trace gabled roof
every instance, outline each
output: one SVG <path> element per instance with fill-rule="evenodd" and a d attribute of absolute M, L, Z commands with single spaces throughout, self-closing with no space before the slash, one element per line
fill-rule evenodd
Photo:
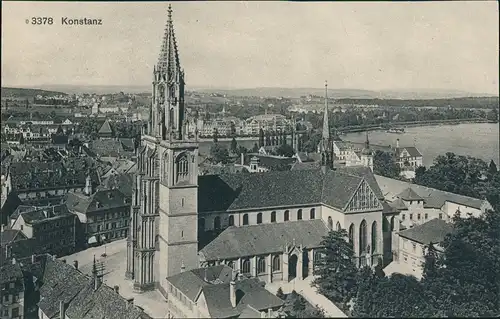
<path fill-rule="evenodd" d="M 284 246 L 293 244 L 302 245 L 305 247 L 319 247 L 323 238 L 328 232 L 328 228 L 322 220 L 317 219 L 311 220 L 292 221 L 279 223 L 262 224 L 238 227 L 230 227 L 226 229 L 217 237 L 198 253 L 208 261 L 212 261 L 220 259 L 233 259 L 243 257 L 274 253 L 282 251 Z"/>
<path fill-rule="evenodd" d="M 398 198 L 392 202 L 389 203 L 390 206 L 398 210 L 406 210 L 408 209 L 405 204 L 403 200 L 400 198 Z"/>
<path fill-rule="evenodd" d="M 487 200 L 479 199 L 443 191 L 415 184 L 411 184 L 411 189 L 425 201 L 424 206 L 426 208 L 432 208 L 441 209 L 446 202 L 450 202 L 477 209 L 481 209 L 483 205 L 491 207 Z M 393 179 L 378 175 L 374 175 L 384 194 L 390 200 L 399 196 L 401 188 L 402 189 L 408 188 L 408 183 L 400 180 Z"/>
<path fill-rule="evenodd" d="M 422 157 L 422 155 L 416 147 L 403 147 L 402 149 L 406 150 L 410 156 L 411 157 Z"/>
<path fill-rule="evenodd" d="M 445 238 L 445 236 L 453 231 L 453 225 L 444 221 L 440 219 L 432 219 L 432 220 L 405 230 L 399 232 L 400 236 L 422 244 L 427 244 L 434 243 L 432 244 L 441 243 Z"/>
<path fill-rule="evenodd" d="M 111 135 L 112 133 L 112 129 L 110 125 L 110 123 L 108 119 L 107 118 L 101 127 L 98 132 L 99 135 Z"/>
<path fill-rule="evenodd" d="M 14 229 L 6 229 L 1 232 L 1 246 L 3 246 L 9 244 L 14 241 L 25 239 L 27 238 L 22 231 Z"/>
<path fill-rule="evenodd" d="M 397 197 L 405 201 L 423 200 L 423 198 L 416 193 L 411 187 L 408 187 L 400 193 Z"/>
<path fill-rule="evenodd" d="M 88 196 L 80 192 L 69 192 L 66 196 L 66 205 L 69 211 L 81 213 L 85 214 L 93 211 L 102 210 L 126 206 L 130 204 L 129 199 L 121 192 L 117 189 L 107 189 L 103 190 L 98 190 L 92 195 Z"/>
<path fill-rule="evenodd" d="M 229 211 L 234 210 L 261 208 L 283 207 L 298 205 L 314 205 L 322 203 L 339 209 L 343 209 L 352 196 L 356 186 L 360 184 L 362 179 L 365 179 L 378 198 L 384 198 L 369 168 L 359 167 L 349 167 L 347 168 L 340 168 L 334 171 L 309 170 L 273 171 L 263 173 L 245 174 L 231 174 L 199 176 L 198 180 L 199 190 L 198 194 L 199 212 Z"/>
<path fill-rule="evenodd" d="M 237 317 L 243 310 L 249 306 L 257 310 L 279 307 L 284 302 L 266 290 L 261 282 L 255 278 L 239 280 L 235 282 L 235 289 L 240 290 L 243 294 L 236 307 L 232 307 L 230 299 L 230 281 L 232 280 L 233 272 L 232 268 L 225 265 L 218 265 L 205 268 L 201 268 L 188 271 L 166 278 L 172 285 L 178 289 L 189 299 L 194 302 L 201 293 L 204 295 L 209 313 L 212 318 L 222 318 Z"/>
<path fill-rule="evenodd" d="M 259 166 L 267 168 L 271 170 L 290 170 L 292 164 L 298 161 L 297 159 L 292 157 L 283 157 L 271 155 L 267 155 L 255 153 L 249 153 L 244 156 L 244 164 L 248 166 L 251 162 L 251 158 L 256 157 L 259 159 Z"/>

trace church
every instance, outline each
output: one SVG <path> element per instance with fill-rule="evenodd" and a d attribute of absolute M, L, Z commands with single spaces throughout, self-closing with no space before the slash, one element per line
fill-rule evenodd
<path fill-rule="evenodd" d="M 264 282 L 285 281 L 311 276 L 322 238 L 331 229 L 346 229 L 353 244 L 359 265 L 376 265 L 392 254 L 383 250 L 390 241 L 391 228 L 387 223 L 397 212 L 384 202 L 384 197 L 371 169 L 373 157 L 368 140 L 362 153 L 364 166 L 334 167 L 333 143 L 328 122 L 328 102 L 326 98 L 322 140 L 320 144 L 321 162 L 318 166 L 305 167 L 298 166 L 288 171 L 276 171 L 246 174 L 198 175 L 199 156 L 197 135 L 188 135 L 185 100 L 185 73 L 181 67 L 172 18 L 172 13 L 170 8 L 158 62 L 153 68 L 152 87 L 152 100 L 149 121 L 142 133 L 141 144 L 137 151 L 138 167 L 133 190 L 130 229 L 127 241 L 127 270 L 125 276 L 132 281 L 137 292 L 158 289 L 165 297 L 172 288 L 169 279 L 205 267 L 227 266 L 249 278 L 257 278 Z M 221 233 L 200 250 L 199 239 L 204 232 L 216 230 Z"/>

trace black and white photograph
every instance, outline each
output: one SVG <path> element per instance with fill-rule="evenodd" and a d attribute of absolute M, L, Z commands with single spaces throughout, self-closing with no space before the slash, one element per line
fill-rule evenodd
<path fill-rule="evenodd" d="M 318 318 L 457 318 L 500 317 L 500 233 L 499 2 L 493 1 L 364 2 L 360 1 L 1 1 L 1 182 L 0 319 Z"/>

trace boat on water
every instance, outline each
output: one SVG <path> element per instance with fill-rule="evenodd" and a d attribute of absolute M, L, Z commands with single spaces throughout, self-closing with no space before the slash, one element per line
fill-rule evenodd
<path fill-rule="evenodd" d="M 391 128 L 386 131 L 388 133 L 401 134 L 405 132 L 404 129 L 405 128 Z"/>

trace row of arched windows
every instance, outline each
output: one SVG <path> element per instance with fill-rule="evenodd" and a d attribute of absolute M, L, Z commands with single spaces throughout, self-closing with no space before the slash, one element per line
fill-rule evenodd
<path fill-rule="evenodd" d="M 328 219 L 328 228 L 331 230 L 333 230 L 333 220 L 331 216 L 329 216 Z M 340 222 L 338 222 L 337 221 L 335 230 L 340 231 L 342 228 Z"/>
<path fill-rule="evenodd" d="M 377 251 L 378 246 L 377 227 L 377 223 L 375 220 L 372 224 L 371 229 L 371 237 L 370 246 L 367 237 L 367 224 L 364 219 L 359 226 L 359 257 L 367 253 L 371 253 L 372 254 Z M 349 242 L 354 243 L 354 235 L 355 229 L 354 224 L 351 224 L 348 232 Z"/>
<path fill-rule="evenodd" d="M 213 229 L 217 230 L 221 229 L 221 219 L 218 215 L 214 219 Z M 199 230 L 205 231 L 205 219 L 201 217 L 198 221 Z M 249 225 L 249 217 L 248 213 L 243 215 L 242 225 Z M 257 224 L 263 224 L 263 213 L 257 213 Z M 228 226 L 235 226 L 234 215 L 229 215 Z M 284 221 L 290 221 L 290 211 L 286 210 L 284 213 Z M 310 208 L 310 219 L 316 219 L 315 208 Z M 276 223 L 276 211 L 271 211 L 271 223 Z M 297 220 L 302 220 L 302 209 L 297 210 Z"/>
<path fill-rule="evenodd" d="M 258 257 L 257 260 L 257 274 L 262 274 L 267 272 L 266 267 L 266 258 L 264 257 Z M 272 257 L 272 270 L 273 272 L 280 271 L 281 269 L 281 259 L 279 255 L 276 255 Z M 247 258 L 242 260 L 241 271 L 244 274 L 250 274 L 251 272 L 251 262 L 249 258 Z M 231 267 L 234 265 L 233 262 L 229 262 Z"/>

